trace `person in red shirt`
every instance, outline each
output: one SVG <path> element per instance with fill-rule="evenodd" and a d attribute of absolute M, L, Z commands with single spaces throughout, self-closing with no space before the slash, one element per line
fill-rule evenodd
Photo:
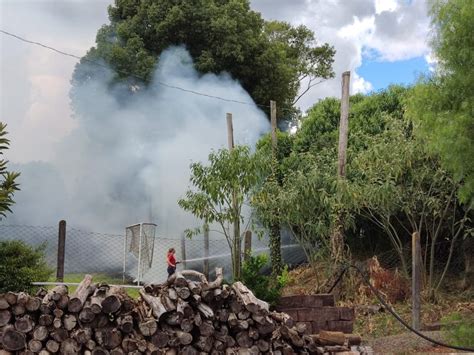
<path fill-rule="evenodd" d="M 167 263 L 168 267 L 167 269 L 168 273 L 168 277 L 169 277 L 175 273 L 176 269 L 176 264 L 180 263 L 176 260 L 174 253 L 175 255 L 175 250 L 174 248 L 170 248 L 168 251 L 167 256 Z"/>

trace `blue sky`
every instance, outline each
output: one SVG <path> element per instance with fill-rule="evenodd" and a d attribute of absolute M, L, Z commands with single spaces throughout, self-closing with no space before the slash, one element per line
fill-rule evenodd
<path fill-rule="evenodd" d="M 402 84 L 406 85 L 413 84 L 421 74 L 425 74 L 429 72 L 429 68 L 424 56 L 416 57 L 411 59 L 395 61 L 391 62 L 387 61 L 381 61 L 365 56 L 362 60 L 362 64 L 356 71 L 359 75 L 372 84 L 374 92 L 375 91 L 385 88 L 391 84 Z"/>

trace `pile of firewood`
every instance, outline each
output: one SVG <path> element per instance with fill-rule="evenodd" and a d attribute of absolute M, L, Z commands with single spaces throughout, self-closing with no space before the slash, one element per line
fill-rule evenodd
<path fill-rule="evenodd" d="M 39 353 L 43 355 L 55 353 L 72 354 L 239 354 L 292 354 L 299 353 L 314 354 L 349 350 L 347 341 L 342 347 L 323 344 L 314 336 L 306 335 L 304 325 L 295 323 L 286 313 L 271 312 L 267 303 L 257 299 L 240 281 L 231 285 L 222 285 L 222 269 L 216 269 L 216 280 L 210 283 L 200 272 L 186 271 L 174 274 L 165 284 L 144 286 L 140 291 L 140 299 L 132 300 L 121 287 L 92 283 L 92 277 L 88 274 L 71 296 L 66 286 L 57 286 L 48 291 L 42 290 L 34 297 L 23 293 L 9 293 L 0 295 L 0 355 L 12 353 L 27 354 Z"/>

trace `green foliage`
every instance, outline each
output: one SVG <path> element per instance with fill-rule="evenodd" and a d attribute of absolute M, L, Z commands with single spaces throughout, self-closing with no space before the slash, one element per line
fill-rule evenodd
<path fill-rule="evenodd" d="M 228 72 L 234 78 L 239 81 L 256 102 L 267 103 L 271 100 L 276 100 L 281 108 L 291 108 L 297 99 L 301 80 L 306 79 L 309 87 L 313 86 L 319 79 L 333 77 L 332 64 L 335 50 L 327 44 L 317 45 L 313 32 L 304 26 L 293 27 L 287 23 L 275 21 L 265 22 L 259 13 L 252 11 L 248 0 L 159 0 L 151 1 L 117 0 L 108 8 L 110 23 L 103 26 L 97 33 L 96 46 L 91 49 L 76 68 L 73 77 L 73 87 L 79 86 L 94 76 L 107 76 L 103 68 L 91 66 L 86 60 L 102 60 L 117 72 L 111 83 L 134 80 L 134 85 L 142 86 L 150 81 L 155 64 L 163 50 L 173 45 L 184 45 L 189 51 L 195 62 L 196 69 L 202 73 L 215 73 Z M 129 73 L 144 78 L 146 83 L 130 78 Z"/>
<path fill-rule="evenodd" d="M 247 146 L 236 146 L 233 150 L 222 149 L 209 155 L 209 165 L 204 165 L 200 162 L 191 164 L 191 175 L 190 180 L 194 187 L 186 192 L 186 196 L 178 201 L 179 206 L 208 224 L 217 223 L 222 231 L 231 247 L 234 280 L 240 278 L 241 260 L 240 250 L 241 246 L 240 225 L 243 221 L 242 207 L 247 198 L 250 191 L 258 183 L 262 166 L 257 156 L 251 153 Z M 195 233 L 201 230 L 195 228 Z M 229 230 L 232 224 L 233 230 Z"/>
<path fill-rule="evenodd" d="M 289 276 L 287 267 L 285 267 L 281 275 L 279 275 L 276 279 L 268 275 L 262 274 L 262 269 L 268 264 L 268 256 L 264 254 L 260 254 L 255 256 L 249 256 L 248 261 L 244 262 L 242 270 L 242 282 L 254 293 L 256 297 L 267 302 L 272 306 L 275 306 L 281 295 L 283 289 L 288 282 Z"/>
<path fill-rule="evenodd" d="M 36 281 L 46 281 L 51 275 L 53 271 L 47 266 L 44 253 L 45 245 L 34 248 L 21 241 L 13 240 L 9 241 L 1 241 L 0 244 L 0 275 L 0 293 L 9 291 L 16 292 L 24 291 L 31 292 L 34 288 L 30 283 Z"/>
<path fill-rule="evenodd" d="M 472 84 L 474 80 L 474 50 L 474 23 L 472 19 L 474 15 L 474 2 L 470 0 L 453 0 L 449 1 L 433 0 L 431 4 L 431 11 L 433 31 L 432 45 L 438 62 L 436 70 L 432 76 L 425 78 L 416 86 L 409 102 L 409 112 L 412 118 L 417 121 L 426 137 L 431 150 L 440 154 L 444 166 L 453 173 L 456 180 L 461 182 L 460 196 L 464 202 L 474 204 L 474 88 Z"/>
<path fill-rule="evenodd" d="M 445 337 L 447 342 L 453 345 L 474 348 L 474 317 L 468 315 L 463 317 L 459 313 L 455 313 L 443 319 L 443 329 L 445 333 Z"/>
<path fill-rule="evenodd" d="M 15 172 L 9 172 L 7 169 L 7 165 L 8 161 L 0 158 L 0 174 L 1 178 L 0 185 L 0 216 L 6 216 L 6 212 L 11 212 L 10 207 L 14 204 L 13 197 L 15 191 L 19 190 L 18 184 L 16 180 L 20 174 Z M 4 151 L 8 149 L 10 141 L 6 137 L 7 134 L 6 129 L 6 124 L 0 122 L 0 155 L 4 155 Z"/>

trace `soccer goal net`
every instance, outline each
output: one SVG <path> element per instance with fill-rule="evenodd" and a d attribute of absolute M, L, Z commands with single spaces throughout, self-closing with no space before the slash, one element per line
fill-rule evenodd
<path fill-rule="evenodd" d="M 123 278 L 125 282 L 128 255 L 132 255 L 137 262 L 136 273 L 136 281 L 138 285 L 142 279 L 144 274 L 152 267 L 156 225 L 152 223 L 141 223 L 126 227 L 124 247 L 123 274 Z"/>

